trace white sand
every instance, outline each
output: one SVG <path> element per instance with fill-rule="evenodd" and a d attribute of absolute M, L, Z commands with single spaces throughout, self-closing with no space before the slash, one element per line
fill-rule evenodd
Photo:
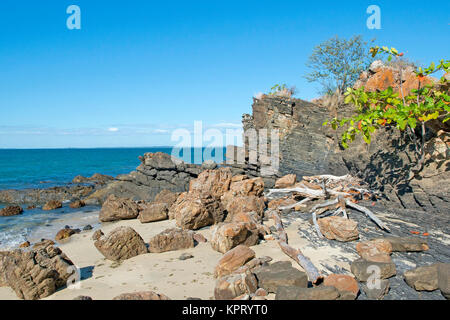
<path fill-rule="evenodd" d="M 63 251 L 73 262 L 79 268 L 93 268 L 92 276 L 79 282 L 77 288 L 64 288 L 45 299 L 72 299 L 80 295 L 90 296 L 94 299 L 110 299 L 122 293 L 151 290 L 166 295 L 172 299 L 185 299 L 189 297 L 195 297 L 203 299 L 210 299 L 213 295 L 216 280 L 213 276 L 214 269 L 222 254 L 213 250 L 209 243 L 200 243 L 194 248 L 163 253 L 150 253 L 134 257 L 119 264 L 105 259 L 95 247 L 91 238 L 93 231 L 88 231 L 73 236 L 59 246 Z M 321 271 L 326 271 L 324 265 L 335 265 L 336 261 L 333 257 L 346 257 L 351 260 L 355 258 L 352 254 L 326 246 L 316 249 L 308 248 L 306 240 L 302 239 L 297 232 L 298 228 L 312 228 L 306 221 L 296 221 L 286 228 L 291 246 L 301 249 Z M 103 224 L 101 229 L 105 234 L 119 226 L 129 226 L 133 228 L 148 242 L 151 237 L 168 228 L 175 227 L 175 221 L 171 220 L 146 224 L 142 224 L 137 220 L 129 220 Z M 268 241 L 252 247 L 257 257 L 266 256 L 272 257 L 273 261 L 290 260 L 279 248 L 276 241 Z M 0 291 L 0 300 L 17 299 L 15 293 L 9 287 L 2 287 Z M 177 258 L 184 252 L 192 254 L 194 258 L 182 261 Z M 210 240 L 210 228 L 198 232 Z M 349 266 L 345 263 L 339 263 L 340 267 L 349 270 Z M 293 265 L 301 270 L 299 266 L 293 261 Z M 272 225 L 270 220 L 266 225 Z"/>

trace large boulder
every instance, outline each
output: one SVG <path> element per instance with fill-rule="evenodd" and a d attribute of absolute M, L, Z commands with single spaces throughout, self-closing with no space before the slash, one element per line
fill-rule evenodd
<path fill-rule="evenodd" d="M 231 220 L 234 215 L 243 212 L 253 212 L 257 213 L 262 218 L 264 211 L 265 207 L 265 203 L 263 197 L 252 195 L 246 196 L 238 195 L 234 196 L 227 192 L 222 198 L 222 204 L 227 213 L 227 221 Z"/>
<path fill-rule="evenodd" d="M 138 255 L 148 253 L 148 250 L 145 243 L 139 234 L 133 229 L 129 227 L 119 227 L 111 231 L 106 237 L 99 229 L 94 235 L 94 246 L 108 259 L 114 261 L 120 261 L 128 259 Z"/>
<path fill-rule="evenodd" d="M 114 194 L 109 196 L 105 202 L 104 202 L 99 214 L 99 220 L 102 222 L 108 222 L 126 219 L 134 219 L 138 216 L 139 212 L 139 208 L 138 204 L 134 201 L 129 199 L 117 197 Z"/>
<path fill-rule="evenodd" d="M 206 194 L 201 195 L 197 193 L 188 193 L 182 193 L 170 209 L 169 216 L 173 216 L 176 220 L 177 226 L 178 226 L 184 229 L 196 230 L 206 226 L 216 224 L 224 220 L 224 210 L 219 200 L 216 198 Z"/>
<path fill-rule="evenodd" d="M 438 286 L 442 294 L 446 299 L 450 299 L 450 263 L 438 263 Z"/>
<path fill-rule="evenodd" d="M 272 293 L 276 293 L 279 286 L 294 286 L 306 288 L 308 285 L 308 278 L 305 272 L 300 271 L 297 269 L 292 267 L 292 263 L 289 261 L 279 261 L 271 264 L 267 266 L 256 268 L 254 272 L 258 280 L 259 287 L 264 288 L 267 292 Z"/>
<path fill-rule="evenodd" d="M 418 252 L 425 251 L 429 249 L 428 242 L 427 240 L 422 238 L 416 237 L 386 237 L 380 239 L 387 241 L 391 244 L 392 248 L 392 252 Z"/>
<path fill-rule="evenodd" d="M 327 239 L 340 241 L 345 242 L 351 241 L 355 240 L 359 238 L 359 233 L 357 227 L 357 222 L 350 219 L 338 216 L 333 216 L 329 217 L 318 219 L 318 224 L 322 233 Z"/>
<path fill-rule="evenodd" d="M 248 262 L 255 258 L 255 252 L 247 246 L 243 245 L 238 245 L 238 246 L 224 254 L 220 260 L 215 268 L 214 275 L 216 277 L 221 277 L 230 274 L 244 265 Z"/>
<path fill-rule="evenodd" d="M 169 207 L 173 205 L 176 201 L 178 197 L 181 194 L 178 192 L 173 192 L 169 190 L 165 189 L 158 193 L 153 201 L 153 203 L 163 203 L 167 205 Z"/>
<path fill-rule="evenodd" d="M 149 248 L 150 252 L 155 253 L 159 253 L 169 251 L 181 250 L 184 249 L 193 248 L 195 244 L 194 242 L 193 233 L 188 231 L 176 228 L 166 229 L 166 230 L 151 238 L 149 242 Z"/>
<path fill-rule="evenodd" d="M 8 206 L 6 207 L 1 209 L 0 212 L 0 216 L 11 216 L 18 215 L 23 213 L 23 210 L 21 206 Z"/>
<path fill-rule="evenodd" d="M 75 209 L 83 207 L 86 205 L 84 201 L 80 200 L 76 200 L 72 201 L 69 205 L 69 207 Z"/>
<path fill-rule="evenodd" d="M 288 174 L 278 179 L 275 183 L 275 188 L 288 188 L 293 186 L 296 182 L 297 177 L 296 174 Z"/>
<path fill-rule="evenodd" d="M 163 294 L 159 294 L 152 291 L 143 291 L 139 292 L 129 293 L 120 294 L 120 295 L 113 298 L 113 300 L 170 300 L 170 298 L 169 298 Z"/>
<path fill-rule="evenodd" d="M 6 252 L 0 252 L 0 285 L 6 285 L 12 288 L 20 299 L 31 300 L 41 299 L 49 296 L 55 292 L 59 288 L 66 286 L 69 279 L 76 271 L 75 267 L 68 257 L 58 248 L 54 247 L 50 242 L 40 243 L 40 246 L 27 251 L 17 250 Z"/>
<path fill-rule="evenodd" d="M 231 222 L 217 225 L 213 230 L 211 240 L 211 245 L 213 249 L 222 253 L 226 253 L 226 252 L 240 244 L 248 246 L 257 245 L 259 238 L 259 233 L 257 229 L 249 227 L 249 224 L 245 223 L 239 223 Z"/>

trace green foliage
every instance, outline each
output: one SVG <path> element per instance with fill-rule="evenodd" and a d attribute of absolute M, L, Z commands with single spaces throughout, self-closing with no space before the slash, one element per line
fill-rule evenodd
<path fill-rule="evenodd" d="M 347 86 L 351 86 L 358 78 L 361 72 L 367 69 L 367 68 L 373 60 L 368 52 L 368 43 L 363 40 L 362 36 L 358 35 L 348 39 L 341 39 L 337 36 L 326 41 L 315 47 L 306 65 L 313 70 L 304 77 L 310 82 L 319 82 L 323 87 L 323 92 L 335 92 L 337 89 L 342 95 Z"/>
<path fill-rule="evenodd" d="M 422 85 L 424 78 L 439 71 L 450 72 L 450 60 L 441 60 L 439 64 L 431 63 L 428 68 L 418 68 L 415 72 L 420 84 L 417 89 L 412 90 L 408 96 L 400 96 L 390 87 L 383 91 L 377 92 L 365 91 L 364 87 L 356 89 L 349 87 L 345 93 L 345 103 L 356 105 L 356 112 L 353 117 L 340 119 L 335 118 L 323 124 L 329 125 L 335 130 L 342 126 L 345 130 L 342 135 L 342 146 L 347 149 L 350 142 L 354 141 L 357 135 L 361 135 L 368 145 L 371 141 L 371 134 L 381 127 L 386 126 L 392 126 L 402 131 L 406 129 L 413 134 L 414 140 L 416 135 L 415 129 L 419 126 L 422 130 L 422 144 L 419 149 L 423 159 L 424 149 L 425 122 L 438 118 L 444 122 L 450 120 L 450 97 L 447 89 L 440 89 L 448 87 L 448 81 L 443 75 L 440 80 L 440 87 L 434 84 Z M 400 59 L 404 54 L 398 52 L 395 48 L 381 47 L 376 46 L 369 50 L 374 58 L 377 54 L 387 54 L 389 62 L 393 58 Z"/>
<path fill-rule="evenodd" d="M 270 93 L 269 91 L 269 95 L 290 96 L 288 97 L 290 97 L 295 94 L 296 90 L 295 87 L 289 87 L 285 84 L 275 84 L 271 89 Z"/>

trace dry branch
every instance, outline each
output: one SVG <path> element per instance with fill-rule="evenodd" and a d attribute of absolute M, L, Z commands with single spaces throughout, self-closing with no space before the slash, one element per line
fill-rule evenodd
<path fill-rule="evenodd" d="M 274 209 L 269 212 L 269 216 L 274 220 L 275 226 L 279 234 L 279 239 L 278 243 L 282 251 L 287 255 L 294 260 L 304 269 L 308 276 L 308 279 L 314 284 L 318 283 L 323 277 L 320 274 L 318 270 L 307 257 L 303 255 L 300 249 L 296 249 L 288 245 L 288 241 L 287 234 L 283 226 L 281 219 L 279 215 Z"/>

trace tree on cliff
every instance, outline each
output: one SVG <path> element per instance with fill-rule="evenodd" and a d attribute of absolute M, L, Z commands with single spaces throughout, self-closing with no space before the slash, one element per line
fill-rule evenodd
<path fill-rule="evenodd" d="M 337 91 L 341 94 L 345 93 L 345 89 L 353 84 L 358 78 L 361 72 L 367 69 L 373 59 L 369 53 L 369 46 L 368 42 L 364 41 L 361 35 L 357 35 L 347 39 L 342 39 L 337 36 L 323 42 L 315 47 L 306 64 L 312 71 L 304 76 L 310 82 L 319 82 L 323 87 L 323 93 L 331 94 Z"/>

